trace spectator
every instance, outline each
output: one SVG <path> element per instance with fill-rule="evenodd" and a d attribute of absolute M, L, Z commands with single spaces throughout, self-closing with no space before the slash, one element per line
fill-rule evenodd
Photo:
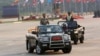
<path fill-rule="evenodd" d="M 20 17 L 23 19 L 21 20 L 24 20 L 24 16 Z"/>

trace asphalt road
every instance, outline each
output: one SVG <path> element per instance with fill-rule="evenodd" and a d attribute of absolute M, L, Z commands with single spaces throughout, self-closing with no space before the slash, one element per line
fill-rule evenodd
<path fill-rule="evenodd" d="M 26 48 L 25 45 L 25 34 L 27 33 L 27 29 L 35 25 L 39 25 L 39 22 L 37 21 L 35 22 L 22 22 L 8 23 L 0 24 L 0 56 L 40 56 L 35 53 L 31 54 L 30 54 L 27 52 L 25 48 Z M 85 36 L 85 42 L 84 44 L 80 44 L 80 43 L 77 45 L 72 45 L 72 51 L 71 53 L 67 54 L 62 53 L 61 49 L 59 52 L 48 51 L 44 54 L 41 56 L 52 56 L 50 55 L 55 56 L 99 56 L 100 54 L 100 18 L 96 19 L 81 19 L 77 20 L 79 24 L 86 27 Z M 53 24 L 57 23 L 58 20 L 54 20 L 56 21 L 52 21 L 49 23 Z"/>

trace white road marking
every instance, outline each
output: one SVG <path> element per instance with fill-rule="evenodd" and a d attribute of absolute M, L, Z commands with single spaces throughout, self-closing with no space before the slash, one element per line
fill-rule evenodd
<path fill-rule="evenodd" d="M 23 23 L 21 22 L 12 22 L 15 23 Z"/>

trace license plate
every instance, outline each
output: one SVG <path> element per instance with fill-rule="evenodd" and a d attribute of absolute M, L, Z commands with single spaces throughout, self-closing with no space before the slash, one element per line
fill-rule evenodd
<path fill-rule="evenodd" d="M 53 39 L 51 40 L 55 41 L 62 40 L 62 37 L 56 36 L 51 38 Z"/>

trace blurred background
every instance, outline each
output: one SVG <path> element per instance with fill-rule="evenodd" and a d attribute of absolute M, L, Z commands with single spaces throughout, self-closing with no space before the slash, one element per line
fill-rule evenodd
<path fill-rule="evenodd" d="M 75 13 L 82 14 L 89 14 L 90 12 L 90 14 L 94 12 L 95 11 L 96 11 L 100 10 L 100 0 L 0 0 L 0 18 L 7 17 L 17 17 L 24 16 L 28 16 L 32 14 L 33 15 L 39 15 L 43 13 L 45 13 L 53 15 L 54 13 L 54 15 L 64 13 L 68 13 L 66 12 L 71 11 Z"/>

